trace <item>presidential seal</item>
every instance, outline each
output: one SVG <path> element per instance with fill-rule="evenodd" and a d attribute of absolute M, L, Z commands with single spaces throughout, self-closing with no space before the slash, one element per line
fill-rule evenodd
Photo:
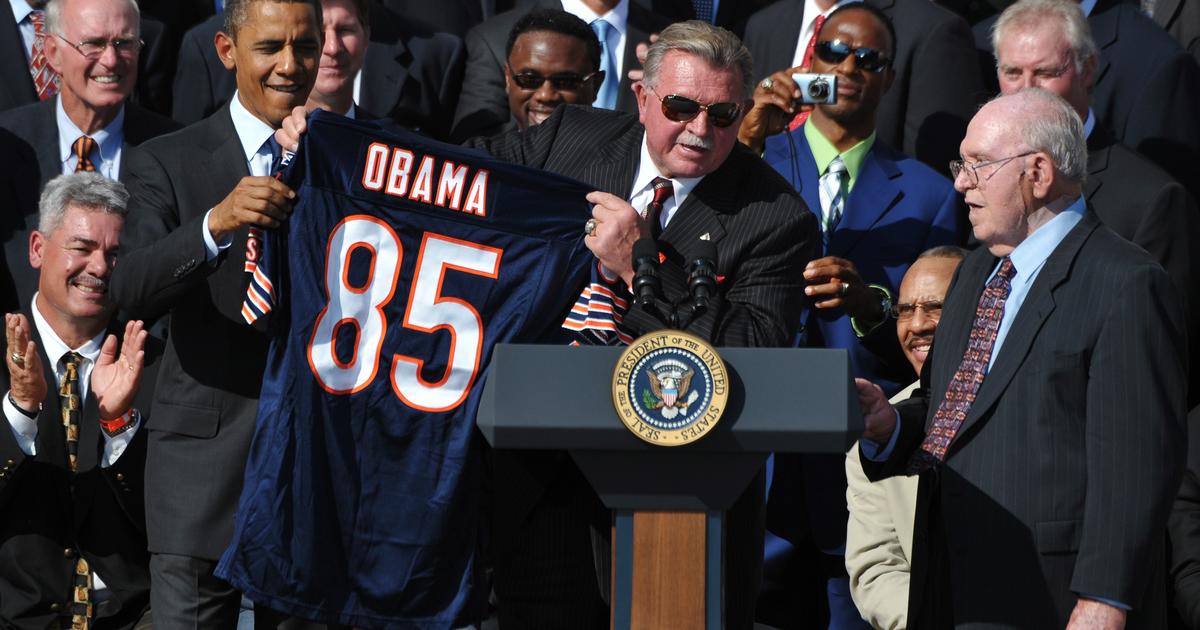
<path fill-rule="evenodd" d="M 620 356 L 613 374 L 613 402 L 621 421 L 638 437 L 648 442 L 663 446 L 679 446 L 699 439 L 715 427 L 724 411 L 728 395 L 728 380 L 725 366 L 715 349 L 696 336 L 678 330 L 663 330 L 647 334 L 634 341 Z"/>

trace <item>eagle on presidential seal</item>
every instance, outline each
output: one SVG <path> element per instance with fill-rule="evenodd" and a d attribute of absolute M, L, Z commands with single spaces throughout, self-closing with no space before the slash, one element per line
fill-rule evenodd
<path fill-rule="evenodd" d="M 699 398 L 699 393 L 690 389 L 695 370 L 678 360 L 668 359 L 647 367 L 647 378 L 650 388 L 649 396 L 643 395 L 643 402 L 646 407 L 653 410 L 660 410 L 664 418 L 670 420 L 682 413 L 686 415 L 688 407 Z"/>

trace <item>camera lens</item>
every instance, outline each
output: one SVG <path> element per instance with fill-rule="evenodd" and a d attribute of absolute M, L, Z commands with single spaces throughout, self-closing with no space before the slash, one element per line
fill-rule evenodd
<path fill-rule="evenodd" d="M 824 78 L 820 78 L 812 80 L 808 87 L 808 93 L 810 100 L 817 101 L 823 101 L 827 100 L 830 92 L 829 84 Z"/>

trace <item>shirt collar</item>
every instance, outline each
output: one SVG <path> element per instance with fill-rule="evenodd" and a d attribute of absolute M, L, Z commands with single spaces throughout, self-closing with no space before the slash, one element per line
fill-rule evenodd
<path fill-rule="evenodd" d="M 230 115 L 238 137 L 243 149 L 246 161 L 249 162 L 259 151 L 268 138 L 272 136 L 275 130 L 249 112 L 240 101 L 239 95 L 236 91 L 230 103 Z"/>
<path fill-rule="evenodd" d="M 1086 209 L 1086 204 L 1082 196 L 1023 240 L 1009 255 L 1017 274 L 1015 278 L 1025 283 L 1032 278 L 1066 236 L 1081 220 Z"/>
<path fill-rule="evenodd" d="M 802 44 L 806 47 L 813 34 L 813 28 L 816 18 L 820 15 L 827 15 L 840 6 L 851 2 L 862 1 L 860 0 L 840 0 L 833 5 L 828 11 L 823 12 L 817 4 L 815 0 L 805 0 L 804 2 L 802 27 L 800 32 Z"/>
<path fill-rule="evenodd" d="M 803 126 L 804 133 L 815 161 L 819 176 L 824 174 L 835 157 L 841 155 L 844 164 L 846 165 L 850 181 L 856 180 L 866 156 L 876 140 L 877 132 L 873 132 L 869 137 L 861 141 L 843 153 L 839 153 L 836 147 L 819 131 L 815 125 L 810 125 L 807 121 Z"/>
<path fill-rule="evenodd" d="M 33 10 L 26 0 L 10 0 L 10 4 L 13 14 L 15 23 L 18 24 L 22 23 Z"/>
<path fill-rule="evenodd" d="M 1094 113 L 1091 107 L 1088 108 L 1087 116 L 1084 122 L 1084 136 L 1085 140 L 1089 138 L 1096 124 Z"/>
<path fill-rule="evenodd" d="M 561 0 L 563 10 L 578 17 L 590 25 L 596 19 L 602 18 L 622 35 L 626 32 L 629 8 L 629 0 L 621 0 L 613 9 L 602 15 L 597 14 L 584 4 L 583 0 Z"/>
<path fill-rule="evenodd" d="M 58 372 L 57 364 L 65 353 L 72 351 L 77 352 L 89 361 L 95 362 L 99 355 L 101 350 L 104 332 L 89 340 L 77 348 L 71 348 L 61 339 L 42 315 L 37 306 L 37 292 L 31 302 L 31 311 L 35 325 L 39 334 L 42 347 L 47 358 L 54 362 L 53 368 L 56 373 Z"/>
<path fill-rule="evenodd" d="M 90 134 L 84 134 L 68 116 L 62 104 L 61 96 L 55 98 L 56 119 L 60 146 L 60 162 L 66 162 L 73 154 L 73 145 L 82 135 L 89 135 L 97 143 L 101 162 L 109 162 L 123 144 L 123 124 L 125 109 L 123 103 L 117 114 L 107 126 Z"/>
<path fill-rule="evenodd" d="M 650 156 L 645 135 L 643 132 L 638 170 L 629 199 L 650 188 L 653 178 L 662 176 L 655 165 Z M 676 207 L 681 206 L 686 198 L 705 176 L 690 178 L 670 178 L 673 185 L 673 199 Z"/>

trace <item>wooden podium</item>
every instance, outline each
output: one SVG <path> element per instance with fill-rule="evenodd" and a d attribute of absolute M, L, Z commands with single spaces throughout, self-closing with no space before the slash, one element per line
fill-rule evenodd
<path fill-rule="evenodd" d="M 862 431 L 862 422 L 845 350 L 720 348 L 729 375 L 730 391 L 725 413 L 715 429 L 696 442 L 678 447 L 661 447 L 640 440 L 621 423 L 613 406 L 611 378 L 622 348 L 500 344 L 494 349 L 477 422 L 488 442 L 496 449 L 547 449 L 568 451 L 607 507 L 614 511 L 611 617 L 615 629 L 702 628 L 720 630 L 724 612 L 724 515 L 772 452 L 844 453 Z"/>

